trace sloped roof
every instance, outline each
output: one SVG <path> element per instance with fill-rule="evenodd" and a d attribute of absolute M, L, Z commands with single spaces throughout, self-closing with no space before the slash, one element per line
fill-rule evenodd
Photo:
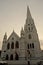
<path fill-rule="evenodd" d="M 10 36 L 9 35 L 7 42 L 10 38 L 11 36 L 12 38 L 12 35 L 16 36 L 18 39 L 19 37 L 14 31 L 13 29 L 13 31 Z"/>

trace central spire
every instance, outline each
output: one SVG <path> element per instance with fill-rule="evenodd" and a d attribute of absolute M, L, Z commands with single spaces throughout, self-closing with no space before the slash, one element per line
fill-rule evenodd
<path fill-rule="evenodd" d="M 27 7 L 27 15 L 26 22 L 24 28 L 25 32 L 29 32 L 33 27 L 34 25 L 34 21 L 31 15 L 30 10 L 28 5 Z"/>
<path fill-rule="evenodd" d="M 31 16 L 30 9 L 29 11 L 29 6 L 27 6 L 27 18 L 30 18 Z"/>

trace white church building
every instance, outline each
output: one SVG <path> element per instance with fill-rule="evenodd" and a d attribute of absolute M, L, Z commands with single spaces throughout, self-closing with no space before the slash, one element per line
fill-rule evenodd
<path fill-rule="evenodd" d="M 34 21 L 32 17 L 28 6 L 27 7 L 27 16 L 26 21 L 24 26 L 25 27 L 21 29 L 21 36 L 20 37 L 13 31 L 9 37 L 10 38 L 7 38 L 7 34 L 5 33 L 3 40 L 2 49 L 1 57 L 3 61 L 9 62 L 7 63 L 9 64 L 13 64 L 11 65 L 16 64 L 26 64 L 24 65 L 31 64 L 37 64 L 37 61 L 38 63 L 41 59 L 41 51 L 40 44 L 37 31 L 35 26 Z"/>

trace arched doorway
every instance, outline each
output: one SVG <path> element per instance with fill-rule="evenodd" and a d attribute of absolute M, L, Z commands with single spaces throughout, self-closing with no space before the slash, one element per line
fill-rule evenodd
<path fill-rule="evenodd" d="M 7 53 L 6 58 L 7 61 L 9 58 Z"/>
<path fill-rule="evenodd" d="M 11 54 L 10 59 L 11 60 L 13 60 L 13 54 Z"/>
<path fill-rule="evenodd" d="M 28 61 L 28 65 L 30 65 L 30 61 Z"/>
<path fill-rule="evenodd" d="M 17 53 L 15 53 L 15 60 L 19 60 L 19 57 Z"/>

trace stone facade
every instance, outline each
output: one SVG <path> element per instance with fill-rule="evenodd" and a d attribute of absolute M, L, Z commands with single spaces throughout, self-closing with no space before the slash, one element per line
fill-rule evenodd
<path fill-rule="evenodd" d="M 2 52 L 1 56 L 2 60 L 12 61 L 11 60 L 13 61 L 18 60 L 20 60 L 18 61 L 17 61 L 18 63 L 21 59 L 22 60 L 21 63 L 23 61 L 27 61 L 27 63 L 30 59 L 39 59 L 41 56 L 40 51 L 41 53 L 40 44 L 38 37 L 37 31 L 35 26 L 34 21 L 32 17 L 28 6 L 27 7 L 27 15 L 26 22 L 24 26 L 24 30 L 22 27 L 21 32 L 21 36 L 20 37 L 13 31 L 9 38 L 7 40 L 7 36 L 6 32 L 3 39 Z M 36 60 L 33 61 L 34 62 Z M 30 62 L 32 63 L 32 61 Z"/>

